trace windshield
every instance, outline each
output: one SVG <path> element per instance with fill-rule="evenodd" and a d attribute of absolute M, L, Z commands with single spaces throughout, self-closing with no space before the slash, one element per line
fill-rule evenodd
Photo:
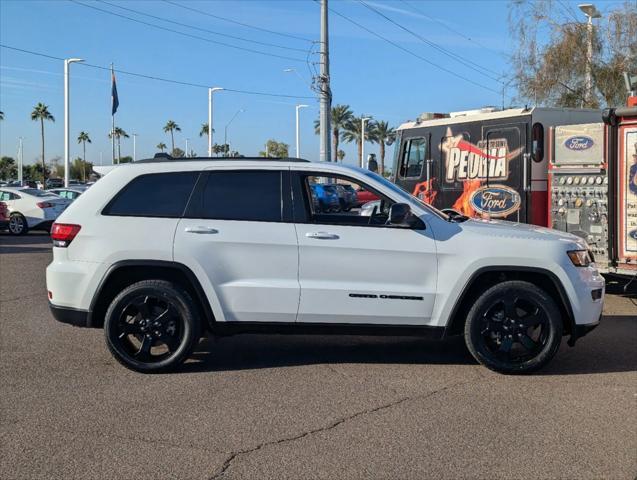
<path fill-rule="evenodd" d="M 448 220 L 448 216 L 437 209 L 405 191 L 382 176 L 366 169 L 363 174 L 381 183 L 405 200 L 409 202 L 417 202 L 417 204 L 423 206 L 429 211 L 443 219 Z"/>

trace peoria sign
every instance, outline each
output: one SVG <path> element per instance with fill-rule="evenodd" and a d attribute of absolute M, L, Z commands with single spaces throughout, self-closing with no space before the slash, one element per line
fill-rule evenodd
<path fill-rule="evenodd" d="M 518 148 L 511 152 L 509 150 L 507 139 L 503 138 L 497 139 L 481 140 L 475 145 L 467 141 L 461 136 L 447 138 L 443 143 L 442 150 L 446 157 L 446 182 L 473 180 L 484 180 L 488 179 L 501 180 L 507 179 L 509 175 L 509 161 L 519 155 L 522 149 Z"/>

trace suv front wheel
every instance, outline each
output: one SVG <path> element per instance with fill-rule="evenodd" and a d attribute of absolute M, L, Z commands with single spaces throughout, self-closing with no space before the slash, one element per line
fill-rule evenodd
<path fill-rule="evenodd" d="M 107 346 L 116 359 L 123 365 L 133 370 L 146 373 L 160 372 L 172 369 L 182 363 L 191 353 L 199 337 L 200 330 L 198 313 L 191 297 L 187 292 L 172 282 L 161 280 L 143 280 L 127 287 L 114 298 L 107 311 L 104 325 Z"/>
<path fill-rule="evenodd" d="M 506 281 L 489 288 L 478 297 L 469 312 L 465 326 L 465 342 L 472 355 L 482 364 L 494 371 L 511 374 L 527 373 L 540 369 L 553 358 L 560 346 L 563 329 L 561 314 L 554 300 L 545 291 L 530 283 L 522 281 Z"/>

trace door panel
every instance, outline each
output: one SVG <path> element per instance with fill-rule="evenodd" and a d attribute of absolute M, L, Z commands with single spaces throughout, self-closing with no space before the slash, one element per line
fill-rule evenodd
<path fill-rule="evenodd" d="M 289 223 L 251 222 L 224 220 L 192 219 L 181 219 L 177 227 L 175 238 L 174 261 L 193 267 L 192 271 L 201 271 L 206 274 L 222 308 L 226 321 L 295 322 L 297 313 L 300 289 L 298 279 L 298 248 L 294 225 Z"/>
<path fill-rule="evenodd" d="M 356 323 L 363 324 L 426 325 L 431 316 L 435 297 L 437 269 L 435 242 L 423 231 L 395 228 L 330 225 L 296 224 L 299 247 L 299 276 L 301 291 L 298 322 Z"/>

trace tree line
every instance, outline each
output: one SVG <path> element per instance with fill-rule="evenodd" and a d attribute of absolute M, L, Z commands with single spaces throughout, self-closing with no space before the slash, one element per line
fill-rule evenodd
<path fill-rule="evenodd" d="M 388 122 L 375 120 L 370 116 L 356 116 L 349 105 L 341 104 L 333 106 L 331 112 L 332 120 L 331 129 L 333 162 L 343 161 L 346 153 L 338 148 L 341 140 L 350 143 L 356 142 L 358 149 L 358 159 L 360 159 L 362 153 L 363 137 L 362 126 L 363 118 L 369 119 L 366 124 L 364 141 L 378 144 L 380 157 L 379 170 L 380 175 L 385 173 L 385 161 L 386 147 L 392 144 L 396 138 L 396 132 L 394 128 L 389 126 Z M 316 134 L 320 134 L 320 121 L 317 119 L 314 124 Z"/>

